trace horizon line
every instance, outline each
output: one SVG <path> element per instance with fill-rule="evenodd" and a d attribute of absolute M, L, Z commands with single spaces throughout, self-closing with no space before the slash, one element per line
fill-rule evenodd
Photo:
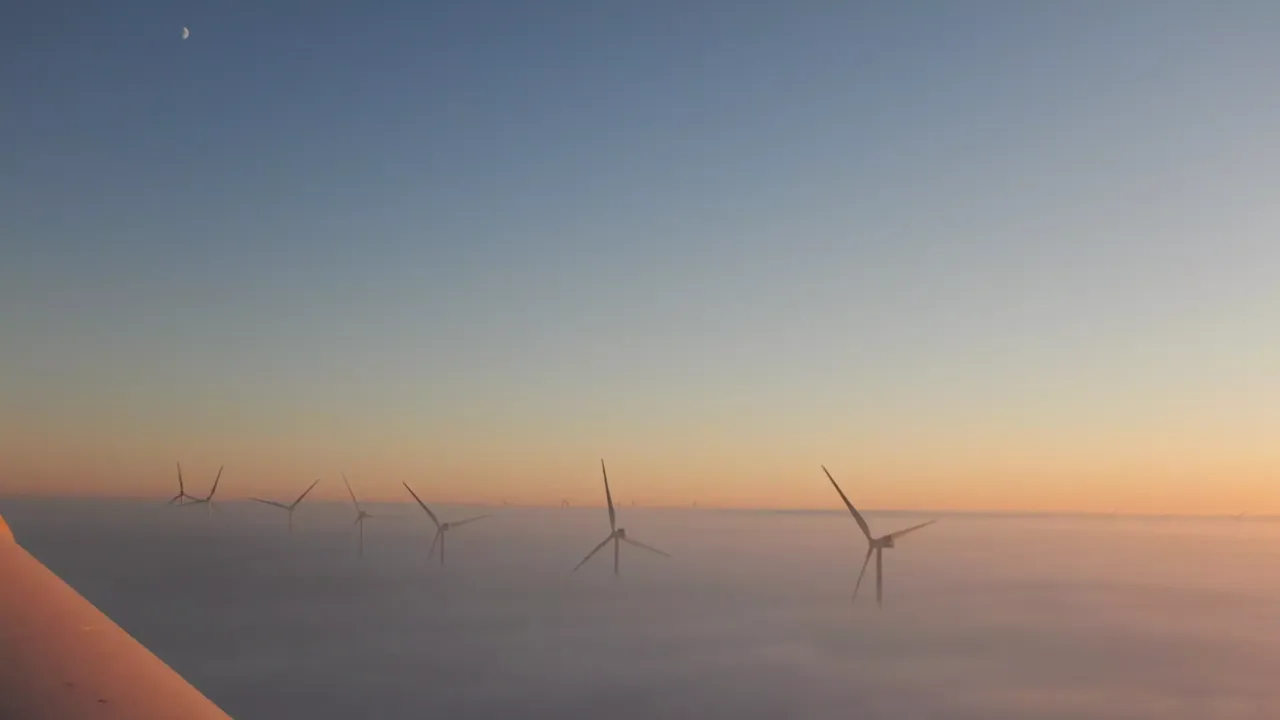
<path fill-rule="evenodd" d="M 997 509 L 918 509 L 897 507 L 862 509 L 866 513 L 953 516 L 1077 516 L 1151 518 L 1209 518 L 1280 519 L 1280 511 L 1253 513 L 1247 512 L 1186 512 L 1075 510 Z M 722 506 L 684 504 L 621 505 L 628 510 L 699 510 L 725 512 L 792 514 L 844 514 L 846 509 L 839 507 L 772 506 Z M 29 493 L 0 493 L 0 502 L 7 499 L 30 500 L 78 500 L 101 501 L 154 502 L 154 497 L 134 494 L 92 494 L 72 495 Z M 568 507 L 562 507 L 559 500 L 539 503 L 471 500 L 467 501 L 435 501 L 437 505 L 448 506 L 542 509 L 606 509 L 606 504 L 572 504 Z M 413 502 L 406 500 L 361 500 L 362 504 L 400 504 L 414 506 Z M 350 505 L 346 500 L 317 498 L 307 504 L 323 503 L 327 504 Z M 224 503 L 252 503 L 250 496 L 227 498 Z"/>

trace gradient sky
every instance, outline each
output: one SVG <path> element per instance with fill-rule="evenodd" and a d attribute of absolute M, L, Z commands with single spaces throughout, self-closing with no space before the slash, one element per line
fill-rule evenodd
<path fill-rule="evenodd" d="M 402 498 L 402 479 L 440 500 L 598 503 L 598 457 L 608 458 L 619 496 L 645 504 L 830 506 L 835 499 L 817 466 L 825 462 L 866 507 L 1235 512 L 1280 510 L 1280 92 L 1280 4 L 1272 2 L 651 2 L 618 4 L 550 2 L 27 2 L 0 27 L 0 491 L 164 495 L 179 459 L 201 489 L 224 462 L 227 495 L 291 494 L 344 468 L 370 498 Z M 328 482 L 316 494 L 338 498 L 341 483 Z"/>

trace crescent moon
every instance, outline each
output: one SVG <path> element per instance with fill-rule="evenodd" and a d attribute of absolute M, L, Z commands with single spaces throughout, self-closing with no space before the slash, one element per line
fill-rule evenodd
<path fill-rule="evenodd" d="M 184 40 L 188 38 L 190 33 L 188 28 L 184 26 L 182 29 L 182 32 L 181 36 Z"/>

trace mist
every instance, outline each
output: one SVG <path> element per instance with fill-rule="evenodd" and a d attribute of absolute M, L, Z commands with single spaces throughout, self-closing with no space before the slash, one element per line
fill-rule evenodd
<path fill-rule="evenodd" d="M 1280 663 L 1280 524 L 1263 520 L 941 516 L 939 523 L 906 537 L 884 555 L 885 607 L 876 609 L 873 567 L 855 604 L 849 597 L 867 545 L 845 513 L 787 514 L 620 507 L 619 524 L 633 537 L 674 555 L 669 559 L 623 545 L 620 577 L 613 576 L 611 550 L 602 551 L 575 574 L 568 571 L 610 532 L 603 508 L 433 507 L 444 521 L 490 511 L 494 516 L 449 532 L 447 566 L 426 555 L 434 528 L 416 505 L 368 505 L 364 558 L 357 557 L 353 509 L 342 504 L 307 501 L 296 511 L 291 534 L 282 510 L 236 501 L 205 508 L 164 508 L 162 502 L 8 499 L 0 508 L 22 545 L 235 718 L 585 717 L 642 718 L 1259 718 L 1280 716 L 1280 692 L 1271 676 Z M 889 532 L 930 518 L 922 515 L 867 513 L 874 532 Z"/>

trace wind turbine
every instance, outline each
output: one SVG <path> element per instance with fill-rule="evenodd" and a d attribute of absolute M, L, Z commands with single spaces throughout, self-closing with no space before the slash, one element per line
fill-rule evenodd
<path fill-rule="evenodd" d="M 359 557 L 363 555 L 363 523 L 365 519 L 375 517 L 362 509 L 343 471 L 342 477 L 353 502 L 354 507 L 357 512 L 357 516 L 354 523 L 358 528 L 358 535 L 359 539 L 358 548 Z"/>
<path fill-rule="evenodd" d="M 253 497 L 249 498 L 254 501 L 283 509 L 287 511 L 288 515 L 288 531 L 292 533 L 292 518 L 293 512 L 302 501 L 320 481 L 318 477 L 295 501 L 287 505 L 274 501 Z"/>
<path fill-rule="evenodd" d="M 203 498 L 199 498 L 188 496 L 191 501 L 184 506 L 194 506 L 202 504 L 206 506 L 207 512 L 211 515 L 213 507 L 212 501 L 217 489 L 224 466 L 220 467 L 209 495 Z"/>
<path fill-rule="evenodd" d="M 617 527 L 615 510 L 607 478 L 607 472 L 602 458 L 601 466 L 606 496 L 611 531 L 609 535 L 592 550 L 571 572 L 575 572 L 598 552 L 612 541 L 614 557 L 614 573 L 616 578 L 619 572 L 619 553 L 620 543 L 624 542 L 649 551 L 665 557 L 672 557 L 667 553 L 628 537 L 624 528 Z"/>
<path fill-rule="evenodd" d="M 562 509 L 570 507 L 570 503 L 568 499 L 562 499 L 560 506 Z"/>
<path fill-rule="evenodd" d="M 909 528 L 878 537 L 872 537 L 868 524 L 845 495 L 828 470 L 823 466 L 821 467 L 837 491 L 868 541 L 868 550 L 856 582 L 852 598 L 855 600 L 868 564 L 874 552 L 876 559 L 876 591 L 877 605 L 882 606 L 883 588 L 882 563 L 882 550 L 888 548 L 894 548 L 896 539 L 902 536 L 932 524 L 937 520 L 931 520 Z"/>
<path fill-rule="evenodd" d="M 443 565 L 445 561 L 445 537 L 448 531 L 469 523 L 488 517 L 488 514 L 473 517 L 458 521 L 441 523 L 438 518 L 406 483 L 402 483 L 426 513 L 438 530 L 434 537 L 428 552 L 429 559 L 438 543 L 440 548 L 440 564 Z"/>
<path fill-rule="evenodd" d="M 167 504 L 172 505 L 176 502 L 180 505 L 184 504 L 185 499 L 195 500 L 194 496 L 192 496 L 185 492 L 185 487 L 181 469 L 180 463 L 177 463 L 177 470 L 179 489 L 179 493 L 172 498 Z"/>

